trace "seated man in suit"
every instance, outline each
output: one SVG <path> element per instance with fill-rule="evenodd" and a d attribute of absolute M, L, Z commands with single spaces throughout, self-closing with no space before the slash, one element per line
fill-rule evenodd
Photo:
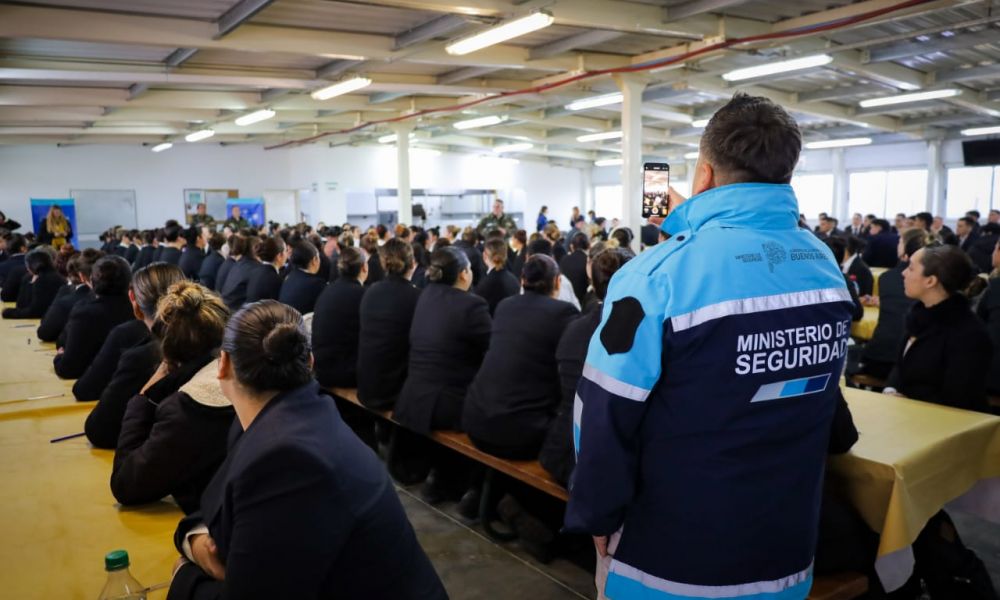
<path fill-rule="evenodd" d="M 898 260 L 897 248 L 900 236 L 893 232 L 887 220 L 883 219 L 875 219 L 871 224 L 867 241 L 862 257 L 865 263 L 871 267 L 892 268 L 897 264 Z"/>
<path fill-rule="evenodd" d="M 583 306 L 589 284 L 586 270 L 588 259 L 588 252 L 590 244 L 586 234 L 582 232 L 574 232 L 569 240 L 569 253 L 560 260 L 559 265 L 561 273 L 567 277 L 572 285 L 572 290 L 581 306 Z"/>
<path fill-rule="evenodd" d="M 486 275 L 474 289 L 476 294 L 487 300 L 490 315 L 493 315 L 499 302 L 505 298 L 520 293 L 520 281 L 506 268 L 508 259 L 507 246 L 502 237 L 491 239 L 486 242 L 483 254 L 484 263 L 489 267 Z"/>
<path fill-rule="evenodd" d="M 53 302 L 60 289 L 66 285 L 66 281 L 55 269 L 53 255 L 51 248 L 47 246 L 39 246 L 28 252 L 24 259 L 27 272 L 20 285 L 16 307 L 4 309 L 2 315 L 5 319 L 22 319 L 39 318 L 43 316 Z"/>
<path fill-rule="evenodd" d="M 862 239 L 854 236 L 847 237 L 845 257 L 841 266 L 843 272 L 847 275 L 849 280 L 856 282 L 858 286 L 858 294 L 862 297 L 872 295 L 874 287 L 874 278 L 870 269 L 861 256 L 866 244 Z"/>
<path fill-rule="evenodd" d="M 93 265 L 105 255 L 102 251 L 88 247 L 71 259 L 68 264 L 68 270 L 71 284 L 54 301 L 44 316 L 37 331 L 38 338 L 47 342 L 55 342 L 59 337 L 68 321 L 71 310 L 78 302 L 92 297 L 93 293 L 90 286 L 90 281 Z"/>

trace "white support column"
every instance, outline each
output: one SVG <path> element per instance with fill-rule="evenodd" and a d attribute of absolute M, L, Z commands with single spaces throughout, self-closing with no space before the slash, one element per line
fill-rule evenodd
<path fill-rule="evenodd" d="M 927 164 L 928 168 L 927 189 L 926 210 L 933 215 L 943 217 L 946 213 L 946 174 L 942 157 L 942 141 L 938 139 L 928 140 L 927 151 Z"/>
<path fill-rule="evenodd" d="M 397 224 L 412 225 L 412 196 L 410 180 L 410 141 L 409 136 L 415 126 L 409 122 L 397 123 L 393 128 L 397 136 L 396 144 L 397 152 L 397 195 L 399 203 L 397 218 Z"/>
<path fill-rule="evenodd" d="M 592 174 L 593 174 L 593 167 L 581 168 L 582 206 L 582 211 L 585 216 L 591 209 L 596 211 L 594 190 Z"/>
<path fill-rule="evenodd" d="M 832 150 L 833 195 L 833 203 L 832 212 L 833 216 L 839 220 L 841 224 L 847 225 L 849 218 L 849 184 L 847 171 L 845 161 L 845 155 L 844 148 L 837 148 Z M 812 214 L 806 217 L 813 218 Z"/>
<path fill-rule="evenodd" d="M 642 176 L 643 159 L 642 152 L 642 125 L 641 116 L 642 94 L 647 82 L 636 75 L 620 74 L 614 76 L 615 82 L 623 94 L 621 123 L 623 135 L 622 144 L 622 215 L 621 224 L 630 228 L 637 238 L 641 228 Z"/>

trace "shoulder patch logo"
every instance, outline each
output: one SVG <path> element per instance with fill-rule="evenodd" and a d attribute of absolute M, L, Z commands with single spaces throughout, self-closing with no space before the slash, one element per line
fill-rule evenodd
<path fill-rule="evenodd" d="M 782 245 L 775 242 L 766 242 L 761 245 L 765 253 L 769 269 L 772 274 L 775 266 L 784 262 L 787 258 L 787 254 L 786 249 Z"/>
<path fill-rule="evenodd" d="M 633 346 L 636 333 L 645 315 L 641 303 L 635 297 L 626 297 L 613 302 L 611 313 L 600 334 L 601 341 L 606 351 L 611 355 L 629 352 Z"/>

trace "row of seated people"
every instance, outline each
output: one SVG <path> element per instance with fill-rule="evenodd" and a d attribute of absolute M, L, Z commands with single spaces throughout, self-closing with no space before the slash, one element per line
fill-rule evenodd
<path fill-rule="evenodd" d="M 114 328 L 86 370 L 88 374 L 115 342 L 124 344 L 84 428 L 93 446 L 115 450 L 109 488 L 116 499 L 124 506 L 150 503 L 171 495 L 187 516 L 179 524 L 175 542 L 180 555 L 171 585 L 170 598 L 259 597 L 334 596 L 438 600 L 448 596 L 421 547 L 379 459 L 346 428 L 331 399 L 322 392 L 313 377 L 309 335 L 299 312 L 275 301 L 254 302 L 234 315 L 215 292 L 186 279 L 178 266 L 156 262 L 132 273 L 125 259 L 89 249 L 78 256 L 73 273 L 93 292 L 81 300 L 85 317 L 98 320 L 104 330 L 120 319 L 120 306 L 128 307 L 130 318 Z M 43 273 L 51 255 L 44 247 L 29 251 L 29 263 Z M 131 345 L 112 337 L 127 326 L 145 333 Z M 81 310 L 74 308 L 65 328 L 73 328 Z M 274 552 L 275 543 L 297 552 Z M 70 331 L 66 342 L 76 343 L 75 332 Z"/>
<path fill-rule="evenodd" d="M 905 396 L 968 409 L 988 411 L 988 397 L 1000 395 L 1000 243 L 995 243 L 991 257 L 993 270 L 988 280 L 976 276 L 976 269 L 967 255 L 954 246 L 941 244 L 926 232 L 916 228 L 905 231 L 897 244 L 898 264 L 880 275 L 878 281 L 878 321 L 872 337 L 862 348 L 858 371 L 887 382 L 891 391 Z"/>
<path fill-rule="evenodd" d="M 471 294 L 471 265 L 465 252 L 444 246 L 433 253 L 423 293 L 409 282 L 416 268 L 412 244 L 390 239 L 377 253 L 386 279 L 366 289 L 362 284 L 369 263 L 360 250 L 341 249 L 339 279 L 320 293 L 341 301 L 315 311 L 312 336 L 319 379 L 353 364 L 361 401 L 379 408 L 395 407 L 397 419 L 415 431 L 464 428 L 481 449 L 508 458 L 540 458 L 558 480 L 566 482 L 573 465 L 570 408 L 590 337 L 599 322 L 599 301 L 610 277 L 631 255 L 625 251 L 594 248 L 588 261 L 593 297 L 583 318 L 567 303 L 554 299 L 565 284 L 544 240 L 531 243 L 522 274 L 523 296 L 515 290 L 490 313 L 489 303 Z M 232 421 L 232 412 L 218 392 L 216 365 L 212 359 L 229 309 L 203 287 L 183 281 L 183 273 L 176 267 L 156 264 L 136 272 L 128 286 L 128 265 L 118 257 L 104 257 L 76 274 L 92 286 L 96 299 L 125 296 L 135 319 L 148 334 L 133 356 L 120 358 L 111 378 L 120 382 L 131 372 L 131 388 L 116 399 L 103 395 L 86 423 L 92 443 L 117 448 L 111 489 L 123 503 L 143 503 L 171 494 L 186 511 L 196 511 L 202 492 L 224 455 L 222 423 Z M 955 254 L 941 248 L 945 260 L 934 260 L 916 256 L 915 279 L 939 297 L 962 278 L 960 264 L 949 259 Z M 322 353 L 323 342 L 351 340 L 356 322 L 355 360 L 343 353 L 326 365 Z M 350 386 L 351 381 L 328 381 L 325 385 Z M 200 432 L 192 444 L 191 431 Z M 354 290 L 352 301 L 344 290 Z"/>

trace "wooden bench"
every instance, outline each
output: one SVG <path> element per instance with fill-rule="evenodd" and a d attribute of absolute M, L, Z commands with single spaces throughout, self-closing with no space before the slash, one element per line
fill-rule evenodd
<path fill-rule="evenodd" d="M 848 377 L 848 383 L 853 387 L 866 390 L 880 392 L 886 387 L 886 381 L 882 380 L 870 375 L 859 373 Z"/>
<path fill-rule="evenodd" d="M 852 600 L 866 594 L 868 590 L 868 581 L 866 576 L 856 573 L 847 572 L 830 575 L 815 577 L 811 591 L 807 598 L 809 600 Z"/>
<path fill-rule="evenodd" d="M 483 465 L 489 467 L 481 495 L 480 516 L 482 527 L 492 537 L 505 542 L 514 539 L 516 535 L 496 530 L 491 523 L 489 500 L 492 475 L 496 470 L 563 501 L 568 501 L 568 491 L 554 479 L 537 461 L 516 461 L 501 459 L 476 448 L 467 435 L 459 432 L 437 431 L 431 434 L 430 439 Z M 868 591 L 867 577 L 856 573 L 843 573 L 829 576 L 816 577 L 807 600 L 851 600 L 864 594 Z M 359 402 L 355 389 L 334 388 L 327 390 L 337 398 L 360 407 L 374 415 L 398 425 L 392 418 L 392 411 L 370 409 Z"/>

